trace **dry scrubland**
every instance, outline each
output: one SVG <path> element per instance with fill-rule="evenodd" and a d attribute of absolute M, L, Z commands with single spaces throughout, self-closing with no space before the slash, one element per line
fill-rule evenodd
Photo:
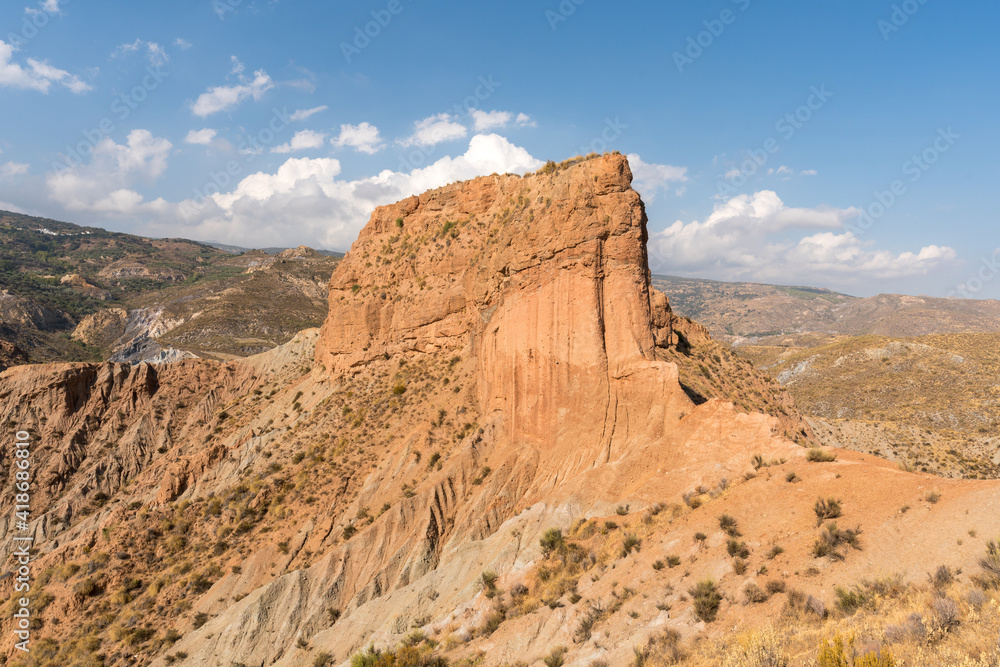
<path fill-rule="evenodd" d="M 1000 488 L 994 480 L 943 479 L 858 452 L 824 448 L 781 385 L 708 337 L 704 328 L 676 314 L 648 281 L 644 255 L 645 214 L 625 158 L 607 154 L 555 164 L 527 177 L 495 175 L 441 188 L 378 210 L 329 282 L 329 314 L 323 325 L 257 356 L 226 361 L 189 360 L 163 366 L 102 363 L 14 367 L 0 374 L 0 423 L 34 433 L 36 546 L 32 655 L 9 658 L 8 665 L 370 666 L 469 665 L 997 665 Z M 3 615 L 0 642 L 11 653 L 10 614 Z M 13 593 L 10 578 L 0 581 L 5 610 Z M 11 493 L 0 494 L 0 515 L 9 516 Z M 8 548 L 9 526 L 0 523 L 0 549 Z M 9 486 L 14 467 L 4 460 L 2 473 Z"/>

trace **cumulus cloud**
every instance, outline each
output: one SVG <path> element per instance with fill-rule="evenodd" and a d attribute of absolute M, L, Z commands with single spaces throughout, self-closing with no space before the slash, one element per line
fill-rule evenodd
<path fill-rule="evenodd" d="M 367 122 L 363 122 L 358 125 L 344 124 L 340 125 L 340 134 L 332 140 L 333 145 L 340 147 L 352 147 L 356 150 L 368 154 L 374 154 L 384 147 L 377 127 Z"/>
<path fill-rule="evenodd" d="M 801 171 L 801 175 L 812 176 L 814 176 L 818 174 L 817 170 L 812 169 L 809 169 Z"/>
<path fill-rule="evenodd" d="M 454 121 L 448 113 L 441 113 L 424 119 L 415 123 L 413 135 L 399 142 L 402 146 L 420 146 L 425 147 L 463 138 L 467 135 L 467 128 L 463 125 Z"/>
<path fill-rule="evenodd" d="M 328 105 L 322 105 L 314 108 L 302 110 L 297 110 L 291 114 L 290 119 L 293 121 L 302 121 L 307 119 L 316 114 L 328 109 Z"/>
<path fill-rule="evenodd" d="M 172 145 L 167 139 L 154 137 L 149 130 L 137 129 L 130 132 L 124 144 L 118 144 L 109 137 L 104 138 L 92 150 L 90 163 L 66 167 L 50 172 L 46 176 L 46 183 L 51 197 L 71 211 L 90 211 L 114 213 L 138 213 L 137 207 L 143 200 L 142 196 L 131 188 L 136 181 L 154 182 L 166 169 Z M 158 200 L 157 205 L 163 204 L 162 200 Z"/>
<path fill-rule="evenodd" d="M 520 126 L 528 126 L 533 127 L 537 124 L 526 114 L 520 113 L 515 116 L 512 112 L 502 111 L 489 111 L 473 109 L 470 114 L 474 122 L 475 131 L 479 132 L 506 127 L 513 122 Z"/>
<path fill-rule="evenodd" d="M 206 128 L 199 130 L 192 130 L 188 132 L 183 143 L 199 145 L 209 145 L 217 134 L 216 129 Z"/>
<path fill-rule="evenodd" d="M 25 163 L 20 163 L 12 161 L 8 161 L 0 166 L 0 179 L 10 178 L 26 174 L 29 169 L 29 165 Z"/>
<path fill-rule="evenodd" d="M 682 183 L 687 181 L 687 168 L 653 163 L 646 163 L 636 154 L 628 154 L 629 164 L 633 174 L 633 186 L 643 197 L 648 202 L 654 201 L 658 191 L 669 187 L 676 183 Z"/>
<path fill-rule="evenodd" d="M 59 5 L 60 0 L 44 0 L 39 3 L 39 8 L 27 7 L 25 8 L 25 12 L 32 15 L 47 13 L 51 15 L 57 15 L 62 13 L 61 9 Z"/>
<path fill-rule="evenodd" d="M 471 113 L 476 131 L 483 131 L 505 127 L 512 121 L 512 115 L 510 112 L 500 111 L 486 111 L 477 109 L 473 109 Z"/>
<path fill-rule="evenodd" d="M 183 38 L 179 37 L 174 40 L 173 44 L 182 50 L 187 50 L 193 46 L 191 42 Z"/>
<path fill-rule="evenodd" d="M 931 245 L 914 252 L 895 253 L 876 248 L 873 241 L 863 241 L 845 229 L 845 223 L 862 212 L 856 208 L 840 209 L 827 207 L 807 208 L 787 207 L 773 191 L 761 191 L 750 195 L 739 195 L 717 205 L 705 222 L 676 222 L 664 230 L 650 235 L 649 248 L 651 268 L 655 271 L 709 275 L 718 279 L 785 283 L 820 282 L 827 281 L 845 284 L 862 283 L 866 280 L 900 278 L 925 274 L 941 265 L 956 260 L 956 252 L 951 248 Z"/>
<path fill-rule="evenodd" d="M 793 173 L 792 169 L 785 165 L 781 165 L 776 168 L 769 168 L 767 173 L 770 175 L 789 175 Z"/>
<path fill-rule="evenodd" d="M 161 67 L 165 65 L 169 62 L 169 57 L 162 46 L 155 42 L 147 42 L 137 38 L 134 42 L 119 45 L 111 55 L 112 59 L 126 54 L 133 53 L 145 52 L 145 57 L 153 67 Z"/>
<path fill-rule="evenodd" d="M 322 147 L 326 141 L 326 134 L 317 132 L 310 130 L 303 130 L 295 133 L 292 139 L 288 142 L 274 147 L 271 151 L 273 153 L 285 154 L 297 151 L 304 150 L 314 149 Z"/>
<path fill-rule="evenodd" d="M 47 94 L 52 84 L 57 83 L 67 88 L 74 93 L 79 94 L 89 91 L 92 87 L 67 71 L 51 66 L 45 61 L 41 61 L 31 58 L 25 59 L 26 67 L 14 61 L 15 46 L 0 40 L 0 87 L 5 87 L 34 90 Z"/>
<path fill-rule="evenodd" d="M 229 86 L 216 86 L 201 94 L 191 106 L 192 111 L 196 116 L 203 117 L 222 111 L 230 109 L 251 98 L 258 102 L 266 92 L 274 87 L 274 83 L 270 76 L 263 70 L 256 70 L 252 79 L 244 75 L 245 66 L 233 55 L 233 68 L 231 74 L 237 77 L 239 83 Z"/>
<path fill-rule="evenodd" d="M 155 236 L 184 236 L 261 247 L 303 242 L 314 246 L 347 249 L 376 207 L 456 181 L 494 173 L 521 173 L 538 169 L 544 164 L 520 147 L 493 133 L 473 136 L 464 154 L 443 158 L 425 167 L 407 172 L 385 170 L 376 175 L 354 180 L 340 180 L 341 162 L 331 158 L 290 158 L 272 173 L 262 171 L 244 176 L 228 191 L 201 199 L 176 202 L 146 201 L 127 184 L 141 175 L 155 173 L 151 156 L 169 153 L 169 142 L 158 151 L 151 149 L 156 140 L 150 136 L 130 138 L 130 146 L 120 146 L 108 140 L 97 148 L 91 165 L 48 174 L 50 196 L 70 208 L 143 220 L 140 232 Z M 126 152 L 141 153 L 145 158 L 123 159 Z"/>

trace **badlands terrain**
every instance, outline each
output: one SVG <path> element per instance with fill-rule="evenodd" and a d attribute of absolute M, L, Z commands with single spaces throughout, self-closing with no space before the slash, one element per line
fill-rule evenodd
<path fill-rule="evenodd" d="M 708 329 L 675 311 L 646 268 L 646 215 L 625 157 L 612 154 L 550 164 L 530 176 L 494 175 L 440 188 L 378 209 L 329 279 L 321 328 L 302 318 L 234 337 L 231 328 L 202 327 L 184 305 L 200 286 L 190 273 L 159 289 L 188 289 L 166 313 L 180 323 L 156 339 L 155 361 L 24 364 L 34 350 L 81 350 L 102 359 L 121 352 L 120 321 L 79 329 L 88 316 L 114 317 L 93 301 L 129 291 L 124 273 L 101 285 L 79 270 L 68 282 L 89 301 L 59 306 L 52 290 L 63 265 L 27 297 L 49 311 L 70 315 L 59 343 L 30 317 L 3 349 L 8 368 L 0 375 L 0 417 L 7 430 L 31 433 L 33 570 L 30 655 L 14 649 L 14 576 L 3 577 L 2 645 L 9 665 L 373 666 L 378 665 L 997 665 L 1000 622 L 1000 480 L 944 477 L 864 452 L 829 447 L 834 419 L 899 416 L 898 396 L 919 396 L 919 381 L 869 402 L 855 389 L 892 364 L 932 377 L 962 359 L 988 368 L 994 358 L 945 341 L 897 344 L 896 338 L 929 332 L 891 331 L 858 347 L 745 351 L 714 341 Z M 251 273 L 240 257 L 201 246 L 193 250 L 227 287 L 207 296 L 247 295 L 258 273 L 291 284 L 305 299 L 322 265 L 297 263 L 293 253 Z M 852 394 L 824 407 L 820 380 L 791 382 L 851 359 Z M 0 508 L 0 546 L 11 563 L 15 464 L 5 447 Z M 956 428 L 978 428 L 990 408 L 986 397 L 949 421 Z M 905 414 L 912 429 L 925 428 L 934 411 L 914 406 Z M 177 251 L 178 242 L 152 243 L 151 254 Z M 121 309 L 128 323 L 140 297 Z M 220 307 L 211 321 L 233 322 Z M 958 387 L 972 397 L 984 387 Z"/>

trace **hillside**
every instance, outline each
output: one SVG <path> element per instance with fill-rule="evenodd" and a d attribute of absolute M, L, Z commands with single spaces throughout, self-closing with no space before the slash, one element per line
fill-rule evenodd
<path fill-rule="evenodd" d="M 857 298 L 820 288 L 725 282 L 654 275 L 653 284 L 667 295 L 677 312 L 700 322 L 713 336 L 737 346 L 745 344 L 808 347 L 828 342 L 835 336 L 879 335 L 898 337 L 909 337 L 948 333 L 991 333 L 1000 331 L 1000 301 L 932 298 L 924 296 L 887 295 Z"/>
<path fill-rule="evenodd" d="M 340 258 L 303 248 L 268 254 L 262 251 L 248 251 L 236 256 L 205 244 L 179 239 L 152 239 L 0 211 L 0 340 L 17 346 L 33 362 L 113 359 L 118 361 L 163 360 L 195 356 L 224 357 L 252 355 L 288 341 L 300 329 L 319 325 L 325 315 L 325 280 Z M 283 307 L 260 308 L 264 295 Z"/>
<path fill-rule="evenodd" d="M 185 360 L 168 364 L 61 364 L 13 367 L 0 374 L 0 421 L 32 434 L 34 581 L 31 597 L 33 654 L 10 659 L 11 665 L 593 665 L 746 664 L 746 652 L 767 651 L 781 664 L 810 664 L 827 638 L 853 636 L 849 649 L 864 655 L 892 652 L 909 664 L 988 665 L 1000 616 L 989 539 L 998 532 L 998 481 L 943 480 L 852 451 L 830 452 L 791 441 L 808 428 L 781 388 L 711 342 L 701 327 L 673 313 L 664 295 L 651 288 L 645 254 L 646 216 L 625 157 L 607 155 L 549 165 L 534 175 L 491 176 L 446 186 L 377 210 L 329 282 L 329 311 L 323 325 L 263 354 L 229 361 Z M 15 526 L 3 517 L 0 532 L 8 563 Z M 11 614 L 1 620 L 4 647 L 14 653 Z M 0 517 L 12 516 L 13 490 L 0 495 Z M 14 578 L 0 579 L 0 593 L 12 599 Z"/>
<path fill-rule="evenodd" d="M 812 418 L 817 434 L 826 442 L 868 452 L 923 470 L 940 474 L 995 478 L 1000 476 L 1000 464 L 996 436 L 1000 418 L 1000 404 L 996 379 L 1000 371 L 1000 334 L 970 333 L 901 338 L 882 336 L 845 337 L 828 344 L 810 348 L 746 347 L 739 351 L 782 383 L 795 397 L 797 405 Z"/>

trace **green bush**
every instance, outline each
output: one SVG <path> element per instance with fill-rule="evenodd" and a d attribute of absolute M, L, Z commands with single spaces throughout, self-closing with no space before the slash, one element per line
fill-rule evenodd
<path fill-rule="evenodd" d="M 708 623 L 714 621 L 717 615 L 722 598 L 721 594 L 717 590 L 715 583 L 710 577 L 698 583 L 688 591 L 694 602 L 693 610 L 695 615 L 698 619 Z"/>

